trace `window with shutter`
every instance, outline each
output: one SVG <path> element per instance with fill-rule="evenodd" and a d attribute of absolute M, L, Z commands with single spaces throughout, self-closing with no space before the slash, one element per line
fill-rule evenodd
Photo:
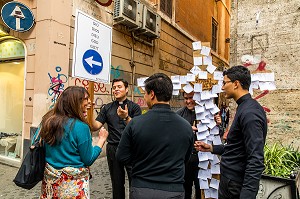
<path fill-rule="evenodd" d="M 217 36 L 218 24 L 216 20 L 212 18 L 212 36 L 211 49 L 215 51 L 217 51 Z"/>
<path fill-rule="evenodd" d="M 160 10 L 169 17 L 172 18 L 172 1 L 174 0 L 160 0 Z"/>

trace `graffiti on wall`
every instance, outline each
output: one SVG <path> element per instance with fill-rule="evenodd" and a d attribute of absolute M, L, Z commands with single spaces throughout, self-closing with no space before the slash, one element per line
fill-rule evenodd
<path fill-rule="evenodd" d="M 103 106 L 111 102 L 112 100 L 111 95 L 102 95 L 96 94 L 94 97 L 94 112 L 95 110 L 96 114 L 99 114 L 100 111 Z"/>
<path fill-rule="evenodd" d="M 147 107 L 147 104 L 144 98 L 142 97 L 137 97 L 139 98 L 135 98 L 135 103 L 136 103 L 141 107 Z"/>
<path fill-rule="evenodd" d="M 68 77 L 65 74 L 61 73 L 61 69 L 62 70 L 60 66 L 56 66 L 55 71 L 56 69 L 57 75 L 55 76 L 51 76 L 51 75 L 49 72 L 48 74 L 50 81 L 50 86 L 48 90 L 48 95 L 49 95 L 51 100 L 51 104 L 49 108 L 49 109 L 53 108 L 53 107 L 61 93 L 62 93 L 65 87 L 65 83 L 68 81 Z"/>
<path fill-rule="evenodd" d="M 242 58 L 243 66 L 247 67 L 254 66 L 257 64 L 258 64 L 256 69 L 252 72 L 257 73 L 269 72 L 270 71 L 266 70 L 266 62 L 261 60 L 261 55 L 254 57 L 256 56 L 247 55 L 243 55 Z M 257 95 L 254 99 L 257 100 L 264 97 L 268 94 L 269 94 L 269 90 L 263 90 L 262 92 Z M 271 111 L 267 106 L 263 105 L 262 106 L 265 111 L 265 112 L 270 113 Z M 268 124 L 270 122 L 268 118 Z"/>
<path fill-rule="evenodd" d="M 95 93 L 108 94 L 110 93 L 109 90 L 104 83 L 100 83 L 94 82 L 94 91 Z M 75 85 L 77 86 L 81 86 L 88 90 L 89 82 L 88 80 L 82 80 L 78 78 L 76 78 L 75 81 Z"/>
<path fill-rule="evenodd" d="M 120 70 L 121 68 L 122 70 L 122 66 L 120 65 L 119 65 L 115 67 L 112 65 L 111 66 L 111 75 L 112 79 L 117 79 L 124 78 L 124 71 Z"/>
<path fill-rule="evenodd" d="M 140 87 L 134 86 L 134 91 L 133 91 L 135 96 L 136 95 L 142 96 L 143 95 L 139 88 Z"/>

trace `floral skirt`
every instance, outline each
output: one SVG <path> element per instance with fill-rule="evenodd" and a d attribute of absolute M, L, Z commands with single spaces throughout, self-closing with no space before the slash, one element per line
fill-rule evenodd
<path fill-rule="evenodd" d="M 89 168 L 80 168 L 66 167 L 62 169 L 58 170 L 54 168 L 48 164 L 46 164 L 43 181 L 42 182 L 42 192 L 40 198 L 43 199 L 90 199 L 89 192 Z"/>

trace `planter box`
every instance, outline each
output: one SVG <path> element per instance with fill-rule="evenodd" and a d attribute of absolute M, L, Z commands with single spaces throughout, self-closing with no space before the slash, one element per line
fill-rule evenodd
<path fill-rule="evenodd" d="M 260 182 L 260 185 L 259 190 L 257 195 L 257 199 L 300 199 L 299 196 L 299 175 L 297 175 L 296 179 L 292 179 L 277 177 L 272 176 L 268 175 L 262 175 Z"/>

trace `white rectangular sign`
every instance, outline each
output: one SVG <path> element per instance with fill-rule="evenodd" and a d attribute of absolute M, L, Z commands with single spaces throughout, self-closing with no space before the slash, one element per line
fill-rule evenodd
<path fill-rule="evenodd" d="M 110 82 L 111 59 L 112 39 L 112 29 L 111 27 L 88 15 L 79 10 L 76 10 L 76 15 L 74 37 L 73 61 L 72 72 L 72 76 L 81 78 L 93 81 L 98 82 L 109 84 Z"/>

